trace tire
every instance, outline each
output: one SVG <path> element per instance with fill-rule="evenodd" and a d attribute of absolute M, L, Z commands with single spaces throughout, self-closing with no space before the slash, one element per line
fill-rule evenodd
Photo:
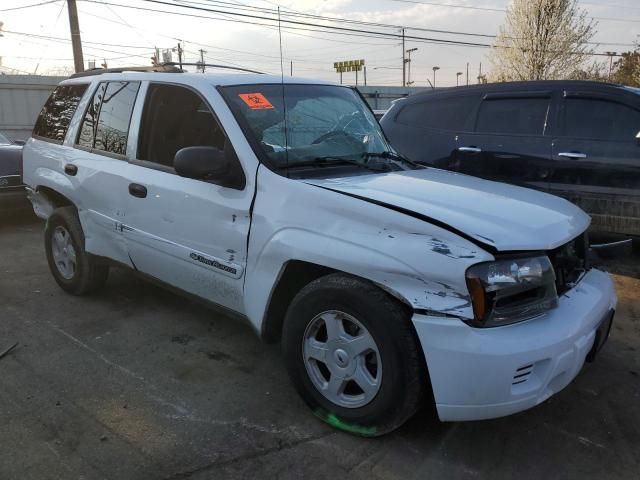
<path fill-rule="evenodd" d="M 311 282 L 297 294 L 288 310 L 283 326 L 282 345 L 285 362 L 295 388 L 317 417 L 335 427 L 358 435 L 370 437 L 383 435 L 399 427 L 416 412 L 421 405 L 429 380 L 423 354 L 410 321 L 410 313 L 405 306 L 371 283 L 346 274 L 330 274 Z M 365 347 L 367 353 L 353 356 Z M 367 384 L 366 390 L 360 386 Z"/>
<path fill-rule="evenodd" d="M 70 206 L 56 209 L 48 219 L 45 230 L 45 249 L 50 270 L 54 278 L 60 287 L 67 292 L 74 295 L 85 295 L 101 287 L 107 280 L 109 269 L 108 265 L 99 263 L 95 257 L 85 251 L 85 237 L 75 207 Z"/>

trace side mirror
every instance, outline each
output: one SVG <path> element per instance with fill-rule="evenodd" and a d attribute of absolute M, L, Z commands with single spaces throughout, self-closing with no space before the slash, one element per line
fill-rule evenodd
<path fill-rule="evenodd" d="M 23 140 L 13 140 L 13 144 L 16 145 L 20 146 L 24 146 L 26 142 Z"/>
<path fill-rule="evenodd" d="M 176 154 L 174 160 L 174 167 L 179 176 L 200 180 L 219 180 L 223 178 L 228 171 L 228 162 L 224 151 L 210 146 L 193 146 L 180 149 Z"/>

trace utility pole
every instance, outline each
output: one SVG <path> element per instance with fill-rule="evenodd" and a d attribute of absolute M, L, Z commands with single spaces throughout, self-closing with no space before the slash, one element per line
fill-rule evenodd
<path fill-rule="evenodd" d="M 610 61 L 608 76 L 608 80 L 612 79 L 611 78 L 613 62 L 613 57 L 617 54 L 616 52 L 608 51 L 604 53 L 606 53 L 609 57 Z"/>
<path fill-rule="evenodd" d="M 290 76 L 293 76 L 293 62 L 291 59 L 290 64 Z"/>
<path fill-rule="evenodd" d="M 479 65 L 479 71 L 478 80 L 478 84 L 480 84 L 482 79 L 482 62 L 480 62 Z"/>
<path fill-rule="evenodd" d="M 406 29 L 402 28 L 402 86 L 405 87 L 406 85 L 406 67 L 405 48 L 405 30 Z"/>
<path fill-rule="evenodd" d="M 469 62 L 467 62 L 466 67 L 466 84 L 468 87 L 469 83 Z"/>
<path fill-rule="evenodd" d="M 72 45 L 75 71 L 77 73 L 84 71 L 84 64 L 80 32 L 76 1 L 77 0 L 67 0 L 68 12 Z"/>
<path fill-rule="evenodd" d="M 179 66 L 181 70 L 182 68 L 183 54 L 183 50 L 181 45 L 181 41 L 180 40 L 177 46 L 177 50 L 179 61 Z"/>
<path fill-rule="evenodd" d="M 205 73 L 205 68 L 204 53 L 206 53 L 207 52 L 202 49 L 199 49 L 200 55 L 201 69 L 202 73 Z"/>
<path fill-rule="evenodd" d="M 417 46 L 413 48 L 405 50 L 408 56 L 406 60 L 407 66 L 407 80 L 406 85 L 408 86 L 415 82 L 410 81 L 411 75 L 411 53 L 418 50 Z"/>
<path fill-rule="evenodd" d="M 436 80 L 436 71 L 440 69 L 440 67 L 438 66 L 434 66 L 432 67 L 433 73 L 433 82 L 432 86 L 435 90 Z"/>
<path fill-rule="evenodd" d="M 363 68 L 364 74 L 364 86 L 367 86 L 367 73 L 366 75 L 367 70 L 365 69 L 367 69 L 366 64 Z"/>

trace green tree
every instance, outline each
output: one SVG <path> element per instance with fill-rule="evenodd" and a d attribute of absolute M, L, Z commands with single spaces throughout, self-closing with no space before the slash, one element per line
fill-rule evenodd
<path fill-rule="evenodd" d="M 622 53 L 622 55 L 613 65 L 611 81 L 630 86 L 640 87 L 640 48 L 637 48 L 633 51 Z"/>

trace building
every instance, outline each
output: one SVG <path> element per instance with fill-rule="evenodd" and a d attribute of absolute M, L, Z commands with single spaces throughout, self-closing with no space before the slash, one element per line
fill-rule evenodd
<path fill-rule="evenodd" d="M 44 103 L 56 85 L 67 77 L 26 75 L 0 75 L 0 131 L 4 132 L 9 138 L 23 140 L 29 137 L 36 119 Z"/>

